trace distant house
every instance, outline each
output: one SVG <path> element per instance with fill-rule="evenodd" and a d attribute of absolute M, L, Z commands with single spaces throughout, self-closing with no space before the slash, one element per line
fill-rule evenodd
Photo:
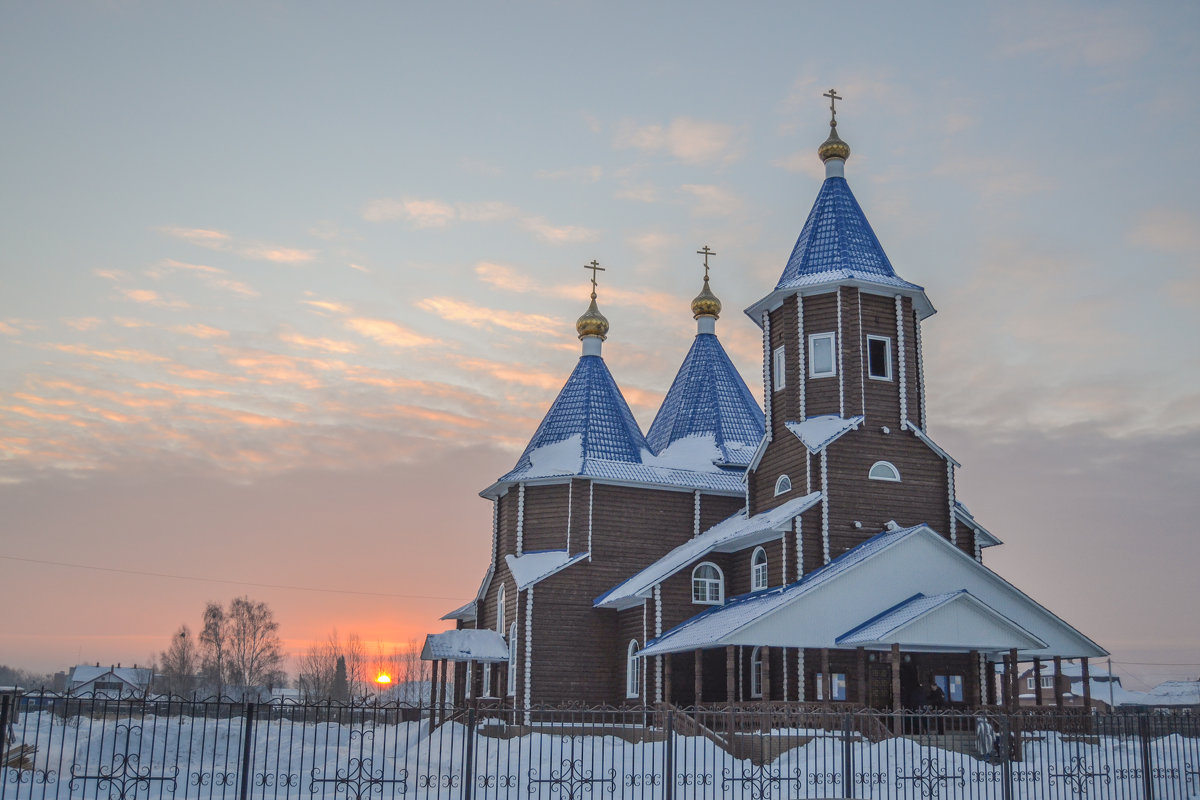
<path fill-rule="evenodd" d="M 118 698 L 134 696 L 141 697 L 148 693 L 153 676 L 152 670 L 147 668 L 114 666 L 104 667 L 97 665 L 78 665 L 71 668 L 66 681 L 66 689 L 75 697 Z"/>
<path fill-rule="evenodd" d="M 1200 707 L 1200 681 L 1167 681 L 1144 693 L 1129 693 L 1135 696 L 1124 704 L 1151 707 Z"/>

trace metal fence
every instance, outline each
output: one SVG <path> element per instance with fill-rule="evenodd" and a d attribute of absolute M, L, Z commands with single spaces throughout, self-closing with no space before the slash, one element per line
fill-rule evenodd
<path fill-rule="evenodd" d="M 5 696 L 0 704 L 3 739 L 0 798 L 326 798 L 721 798 L 1103 798 L 1200 798 L 1200 725 L 1188 714 L 972 713 L 888 713 L 790 705 L 747 705 L 696 710 L 668 708 L 579 709 L 565 708 L 502 709 L 479 704 L 432 714 L 428 707 L 387 704 L 265 704 L 225 700 L 146 700 L 84 699 L 39 693 Z"/>

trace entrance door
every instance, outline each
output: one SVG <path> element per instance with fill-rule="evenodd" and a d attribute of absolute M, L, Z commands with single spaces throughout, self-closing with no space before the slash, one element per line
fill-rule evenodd
<path fill-rule="evenodd" d="M 868 665 L 868 705 L 872 708 L 882 710 L 891 710 L 893 706 L 892 695 L 892 685 L 890 664 L 871 661 Z"/>

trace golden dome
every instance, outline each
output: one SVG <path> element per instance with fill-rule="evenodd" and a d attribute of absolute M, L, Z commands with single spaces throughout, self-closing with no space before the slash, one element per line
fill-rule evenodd
<path fill-rule="evenodd" d="M 718 318 L 722 307 L 720 300 L 710 291 L 709 280 L 705 277 L 702 291 L 691 301 L 691 309 L 695 319 L 704 316 L 710 316 L 714 318 Z"/>
<path fill-rule="evenodd" d="M 829 137 L 822 143 L 818 149 L 818 154 L 823 163 L 832 158 L 838 158 L 844 161 L 847 160 L 850 154 L 850 149 L 849 145 L 839 138 L 836 129 L 836 121 L 832 122 Z"/>
<path fill-rule="evenodd" d="M 580 339 L 589 336 L 594 336 L 604 340 L 609 329 L 609 322 L 599 310 L 596 301 L 596 295 L 593 291 L 591 298 L 591 303 L 583 315 L 578 318 L 576 328 Z"/>

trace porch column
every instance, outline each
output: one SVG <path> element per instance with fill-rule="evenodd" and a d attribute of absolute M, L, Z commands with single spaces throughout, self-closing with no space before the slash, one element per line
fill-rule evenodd
<path fill-rule="evenodd" d="M 771 699 L 770 670 L 770 648 L 764 645 L 760 651 L 762 667 L 762 701 L 768 701 Z"/>
<path fill-rule="evenodd" d="M 437 725 L 436 688 L 438 684 L 438 670 L 439 660 L 432 660 L 432 675 L 430 699 L 431 713 L 431 728 Z"/>
<path fill-rule="evenodd" d="M 1062 672 L 1062 662 L 1061 657 L 1056 655 L 1053 660 L 1054 666 L 1054 697 L 1056 709 L 1061 711 L 1063 704 L 1063 696 L 1061 680 Z"/>
<path fill-rule="evenodd" d="M 1090 711 L 1092 704 L 1091 699 L 1090 678 L 1089 659 L 1085 657 L 1081 659 L 1083 689 L 1083 703 L 1084 709 Z"/>
<path fill-rule="evenodd" d="M 830 672 L 830 667 L 829 652 L 828 648 L 821 648 L 821 668 L 822 674 L 821 683 L 823 702 L 828 703 L 832 700 L 831 693 L 832 682 Z"/>
<path fill-rule="evenodd" d="M 893 711 L 898 714 L 902 711 L 901 696 L 901 656 L 899 643 L 891 645 Z"/>
<path fill-rule="evenodd" d="M 446 709 L 445 705 L 447 677 L 447 659 L 441 660 L 441 682 L 438 690 L 439 694 L 439 716 L 444 720 L 446 716 Z"/>
<path fill-rule="evenodd" d="M 1011 665 L 1009 678 L 1010 688 L 1010 710 L 1015 711 L 1019 706 L 1019 693 L 1018 672 L 1019 658 L 1017 648 L 1010 649 L 1010 663 Z"/>
<path fill-rule="evenodd" d="M 1010 666 L 1008 653 L 1002 656 L 1002 670 L 1000 678 L 1000 684 L 998 701 L 997 705 L 1007 709 L 1010 703 L 1010 691 L 1011 687 L 1010 676 Z"/>
<path fill-rule="evenodd" d="M 979 653 L 973 650 L 968 652 L 968 671 L 965 680 L 966 700 L 969 707 L 978 709 L 983 703 L 982 698 L 983 688 L 980 684 Z"/>
<path fill-rule="evenodd" d="M 1041 682 L 1041 658 L 1034 658 L 1033 664 L 1035 689 L 1035 704 L 1039 707 L 1043 705 L 1043 692 Z"/>
<path fill-rule="evenodd" d="M 695 699 L 694 704 L 698 709 L 702 700 L 702 692 L 703 680 L 702 676 L 703 664 L 703 651 L 699 649 L 694 651 L 694 687 Z"/>
<path fill-rule="evenodd" d="M 727 673 L 726 685 L 727 703 L 732 704 L 735 700 L 735 687 L 736 653 L 735 646 L 730 645 L 726 649 L 726 669 Z"/>
<path fill-rule="evenodd" d="M 859 646 L 856 650 L 857 670 L 857 678 L 859 690 L 859 703 L 865 708 L 868 703 L 866 656 L 865 648 Z"/>
<path fill-rule="evenodd" d="M 671 689 L 672 685 L 671 672 L 671 665 L 672 657 L 670 653 L 666 653 L 663 657 L 664 685 L 663 697 L 665 704 L 670 705 L 671 701 Z"/>

